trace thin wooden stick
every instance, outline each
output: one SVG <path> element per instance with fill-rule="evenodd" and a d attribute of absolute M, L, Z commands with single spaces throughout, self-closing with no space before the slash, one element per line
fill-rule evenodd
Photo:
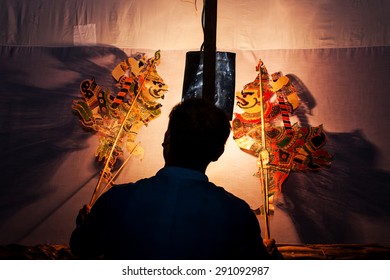
<path fill-rule="evenodd" d="M 101 185 L 104 176 L 108 167 L 108 165 L 118 142 L 123 131 L 123 128 L 127 120 L 130 116 L 132 110 L 142 90 L 145 81 L 149 75 L 150 71 L 152 67 L 156 62 L 156 58 L 157 54 L 159 51 L 155 52 L 155 57 L 151 63 L 148 67 L 148 70 L 146 74 L 144 80 L 143 78 L 142 83 L 138 90 L 138 91 L 123 121 L 118 132 L 113 145 L 110 151 L 110 153 L 106 161 L 101 174 L 98 181 L 93 194 L 90 201 L 89 206 L 92 206 L 93 202 L 94 201 L 95 201 L 96 194 L 98 191 Z"/>
<path fill-rule="evenodd" d="M 261 118 L 261 124 L 262 128 L 261 132 L 262 142 L 262 150 L 259 154 L 258 164 L 260 171 L 260 179 L 262 188 L 264 208 L 265 240 L 270 238 L 269 219 L 269 210 L 268 187 L 268 168 L 263 165 L 268 163 L 268 160 L 265 164 L 265 160 L 269 159 L 268 151 L 266 149 L 265 127 L 264 110 L 263 94 L 262 87 L 261 66 L 259 62 L 259 86 L 260 96 Z"/>
<path fill-rule="evenodd" d="M 104 187 L 100 192 L 99 195 L 95 195 L 93 201 L 91 200 L 90 204 L 88 205 L 92 206 L 104 191 L 111 185 L 113 181 L 119 174 L 128 162 L 132 156 L 133 153 L 140 143 L 139 141 L 134 148 L 131 151 L 129 155 L 120 167 L 116 172 L 110 179 Z"/>

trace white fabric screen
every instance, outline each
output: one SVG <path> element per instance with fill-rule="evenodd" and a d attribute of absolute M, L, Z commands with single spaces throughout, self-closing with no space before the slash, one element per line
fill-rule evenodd
<path fill-rule="evenodd" d="M 110 71 L 129 54 L 144 50 L 150 57 L 159 48 L 162 56 L 158 71 L 170 88 L 163 102 L 162 115 L 141 131 L 139 138 L 145 150 L 144 161 L 132 160 L 119 178 L 121 182 L 152 176 L 163 164 L 161 144 L 170 109 L 180 100 L 186 51 L 199 49 L 203 39 L 200 16 L 202 1 L 158 0 L 144 1 L 62 0 L 56 1 L 0 0 L 0 107 L 3 183 L 0 189 L 0 244 L 67 243 L 79 208 L 89 200 L 96 180 L 93 158 L 96 138 L 83 131 L 71 111 L 72 100 L 79 97 L 79 82 L 93 76 L 103 86 L 112 87 Z M 311 109 L 306 116 L 311 125 L 323 124 L 329 138 L 327 149 L 336 156 L 333 165 L 329 170 L 311 174 L 293 174 L 286 183 L 279 206 L 271 222 L 271 235 L 279 243 L 377 243 L 389 245 L 390 229 L 389 225 L 390 137 L 387 112 L 390 105 L 390 20 L 388 16 L 390 1 L 341 0 L 245 1 L 221 0 L 218 4 L 218 49 L 237 53 L 236 90 L 254 79 L 256 62 L 261 58 L 271 73 L 278 71 L 295 76 L 311 101 Z M 255 160 L 240 151 L 229 138 L 225 153 L 219 161 L 211 165 L 207 172 L 210 179 L 246 201 L 254 208 L 259 206 L 260 189 L 256 178 L 252 176 L 256 169 Z"/>

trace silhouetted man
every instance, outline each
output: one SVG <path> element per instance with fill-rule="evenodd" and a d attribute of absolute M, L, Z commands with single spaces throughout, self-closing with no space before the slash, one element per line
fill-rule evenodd
<path fill-rule="evenodd" d="M 163 151 L 165 165 L 155 176 L 132 183 L 115 186 L 101 196 L 94 205 L 84 221 L 79 224 L 72 234 L 70 244 L 72 252 L 81 258 L 132 259 L 266 259 L 271 257 L 263 243 L 257 218 L 246 202 L 210 182 L 205 174 L 206 169 L 210 162 L 215 161 L 222 155 L 226 141 L 230 133 L 230 125 L 226 114 L 214 105 L 200 99 L 191 99 L 176 105 L 172 110 L 163 144 Z"/>

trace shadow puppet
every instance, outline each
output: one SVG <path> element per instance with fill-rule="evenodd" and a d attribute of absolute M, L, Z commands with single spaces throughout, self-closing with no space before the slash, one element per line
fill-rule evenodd
<path fill-rule="evenodd" d="M 0 47 L 0 82 L 1 86 L 0 115 L 0 152 L 2 176 L 2 182 L 0 188 L 0 228 L 9 217 L 24 207 L 57 191 L 58 186 L 49 186 L 48 181 L 68 155 L 75 151 L 86 148 L 86 139 L 93 136 L 82 130 L 78 118 L 72 114 L 72 101 L 80 97 L 80 83 L 83 79 L 95 77 L 102 86 L 114 89 L 111 71 L 114 66 L 127 57 L 123 50 L 108 46 L 78 47 L 14 47 Z M 79 190 L 67 190 L 66 192 L 76 192 Z"/>
<path fill-rule="evenodd" d="M 321 170 L 315 173 L 311 172 L 304 173 L 296 172 L 290 174 L 283 187 L 283 196 L 276 206 L 287 213 L 291 218 L 296 228 L 299 237 L 302 243 L 321 243 L 325 244 L 336 243 L 367 243 L 371 242 L 363 232 L 367 220 L 379 223 L 381 228 L 389 228 L 390 208 L 389 200 L 390 194 L 390 173 L 382 171 L 375 167 L 379 156 L 377 148 L 366 138 L 361 131 L 357 130 L 349 133 L 338 133 L 326 132 L 328 140 L 325 147 L 334 157 L 330 168 Z M 304 105 L 297 109 L 296 113 L 302 126 L 309 126 L 307 115 L 315 105 L 314 99 L 301 81 L 293 75 L 287 75 L 293 83 L 299 94 L 300 100 Z M 385 234 L 376 232 L 373 236 L 380 236 Z"/>

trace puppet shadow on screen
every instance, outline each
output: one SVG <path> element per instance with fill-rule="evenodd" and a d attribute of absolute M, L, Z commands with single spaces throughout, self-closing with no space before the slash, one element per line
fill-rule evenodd
<path fill-rule="evenodd" d="M 376 168 L 379 156 L 379 151 L 365 136 L 362 131 L 356 130 L 351 132 L 339 133 L 326 132 L 328 141 L 324 148 L 333 155 L 333 160 L 330 168 L 319 170 L 318 172 L 292 173 L 286 181 L 283 188 L 283 197 L 276 206 L 283 210 L 290 216 L 296 228 L 299 237 L 302 243 L 370 243 L 370 235 L 386 241 L 386 234 L 389 230 L 390 206 L 389 202 L 390 190 L 390 173 Z M 316 104 L 314 99 L 302 82 L 295 75 L 288 75 L 293 82 L 301 100 L 306 105 L 298 109 L 296 113 L 302 126 L 309 125 L 307 115 Z M 387 232 L 369 232 L 385 228 Z M 370 230 L 369 226 L 372 221 L 375 225 Z"/>
<path fill-rule="evenodd" d="M 47 181 L 59 167 L 65 158 L 72 152 L 86 148 L 86 141 L 91 135 L 82 130 L 78 118 L 72 114 L 72 101 L 80 97 L 80 83 L 82 79 L 95 77 L 101 84 L 112 88 L 111 69 L 127 56 L 122 50 L 107 46 L 86 47 L 74 47 L 52 48 L 3 47 L 0 56 L 0 62 L 2 66 L 0 70 L 1 97 L 0 106 L 1 133 L 0 142 L 2 148 L 0 152 L 1 161 L 0 167 L 3 171 L 2 182 L 0 189 L 0 228 L 7 219 L 19 210 L 51 193 L 58 191 L 56 186 L 50 186 Z M 70 193 L 78 190 L 65 190 Z"/>

